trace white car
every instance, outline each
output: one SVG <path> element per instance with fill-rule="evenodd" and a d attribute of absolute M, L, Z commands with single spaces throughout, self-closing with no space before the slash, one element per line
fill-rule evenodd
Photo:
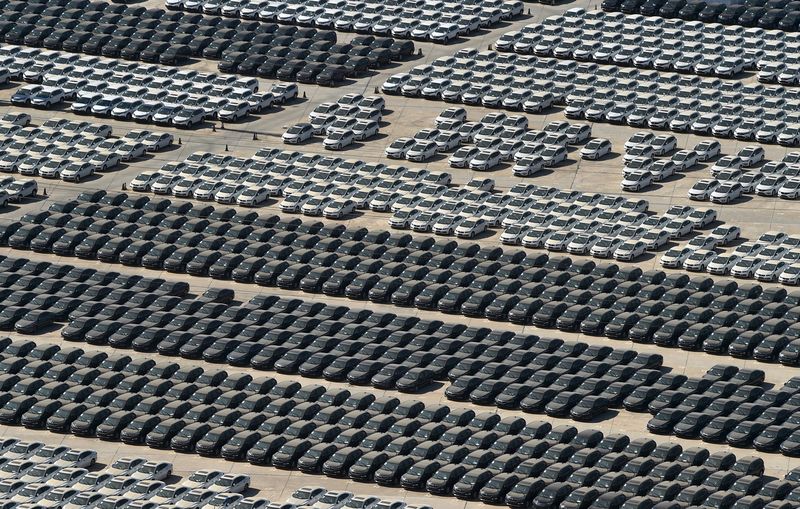
<path fill-rule="evenodd" d="M 653 177 L 653 181 L 660 182 L 672 176 L 676 173 L 676 166 L 674 162 L 670 160 L 657 160 L 649 167 L 649 171 Z"/>
<path fill-rule="evenodd" d="M 693 150 L 681 150 L 672 155 L 671 160 L 676 166 L 676 171 L 686 171 L 695 167 L 698 163 L 700 159 L 697 151 Z"/>
<path fill-rule="evenodd" d="M 787 180 L 787 178 L 783 175 L 768 175 L 756 186 L 755 193 L 761 196 L 776 196 Z"/>
<path fill-rule="evenodd" d="M 465 109 L 461 107 L 452 107 L 444 110 L 438 115 L 434 121 L 435 126 L 438 128 L 441 123 L 448 121 L 455 120 L 459 122 L 465 122 L 467 118 L 467 113 Z"/>
<path fill-rule="evenodd" d="M 695 251 L 694 251 L 683 261 L 682 266 L 685 270 L 697 272 L 706 271 L 709 265 L 717 255 L 715 251 L 707 249 L 700 249 Z"/>
<path fill-rule="evenodd" d="M 754 274 L 754 278 L 759 281 L 766 282 L 772 282 L 777 281 L 782 273 L 789 265 L 789 263 L 783 260 L 768 260 L 757 269 Z"/>
<path fill-rule="evenodd" d="M 156 194 L 172 194 L 176 185 L 184 179 L 179 175 L 163 175 L 151 185 L 151 191 Z"/>
<path fill-rule="evenodd" d="M 131 473 L 132 478 L 142 481 L 161 481 L 172 475 L 173 467 L 172 463 L 161 461 L 148 461 L 135 472 Z"/>
<path fill-rule="evenodd" d="M 701 161 L 707 161 L 716 157 L 720 154 L 722 147 L 718 141 L 714 140 L 706 140 L 695 145 L 694 150 L 697 154 L 698 159 Z"/>
<path fill-rule="evenodd" d="M 161 132 L 153 132 L 145 138 L 142 142 L 147 152 L 155 152 L 166 148 L 173 144 L 174 139 L 173 134 Z"/>
<path fill-rule="evenodd" d="M 737 157 L 741 158 L 743 167 L 751 167 L 765 159 L 765 151 L 763 147 L 759 146 L 746 146 L 737 153 Z"/>
<path fill-rule="evenodd" d="M 412 138 L 400 138 L 393 141 L 385 150 L 385 154 L 387 158 L 398 159 L 404 159 L 411 148 L 415 145 L 416 141 Z"/>
<path fill-rule="evenodd" d="M 302 487 L 292 493 L 290 497 L 286 499 L 286 503 L 299 507 L 310 506 L 320 500 L 328 491 L 322 487 Z"/>
<path fill-rule="evenodd" d="M 250 111 L 250 105 L 246 100 L 242 100 L 240 101 L 231 101 L 224 105 L 217 113 L 217 118 L 224 121 L 237 121 L 246 117 Z"/>
<path fill-rule="evenodd" d="M 783 184 L 778 191 L 777 196 L 783 199 L 797 199 L 800 195 L 800 178 L 793 177 L 786 180 Z"/>
<path fill-rule="evenodd" d="M 139 142 L 126 142 L 119 147 L 115 152 L 115 153 L 119 155 L 122 161 L 130 161 L 144 156 L 146 152 L 145 145 Z"/>
<path fill-rule="evenodd" d="M 466 146 L 460 148 L 448 158 L 448 162 L 451 167 L 458 168 L 464 168 L 469 167 L 470 162 L 481 152 L 481 149 L 473 146 Z"/>
<path fill-rule="evenodd" d="M 737 263 L 730 269 L 730 274 L 735 277 L 744 278 L 751 278 L 755 273 L 767 260 L 763 258 L 750 256 L 746 256 L 737 261 Z"/>
<path fill-rule="evenodd" d="M 5 193 L 7 193 L 7 200 L 14 202 L 20 201 L 24 198 L 31 197 L 35 197 L 38 193 L 38 183 L 34 180 L 15 180 L 4 188 Z"/>
<path fill-rule="evenodd" d="M 428 161 L 436 155 L 438 151 L 438 146 L 436 142 L 432 140 L 415 140 L 412 146 L 407 151 L 405 156 L 409 161 L 420 162 Z"/>
<path fill-rule="evenodd" d="M 625 240 L 613 253 L 614 260 L 627 261 L 632 261 L 641 256 L 646 252 L 646 245 L 642 240 Z"/>
<path fill-rule="evenodd" d="M 159 172 L 143 172 L 130 181 L 129 185 L 132 190 L 146 192 L 151 190 L 151 187 L 163 174 Z"/>
<path fill-rule="evenodd" d="M 226 473 L 218 470 L 198 470 L 182 481 L 181 485 L 189 488 L 190 489 L 207 488 Z"/>
<path fill-rule="evenodd" d="M 313 135 L 313 126 L 308 123 L 300 123 L 289 127 L 286 132 L 282 136 L 282 142 L 289 144 L 299 144 L 310 139 Z"/>
<path fill-rule="evenodd" d="M 364 141 L 377 135 L 379 131 L 379 125 L 377 121 L 371 120 L 360 120 L 352 127 L 352 132 L 355 140 Z"/>
<path fill-rule="evenodd" d="M 653 176 L 649 171 L 643 170 L 634 170 L 625 175 L 620 185 L 623 190 L 637 192 L 647 188 L 653 183 Z"/>
<path fill-rule="evenodd" d="M 71 449 L 52 463 L 62 468 L 87 468 L 91 466 L 96 462 L 97 456 L 96 451 L 91 450 Z"/>
<path fill-rule="evenodd" d="M 334 219 L 340 219 L 346 217 L 355 212 L 356 208 L 356 203 L 351 199 L 345 199 L 343 200 L 333 200 L 327 204 L 322 211 L 322 215 L 327 218 Z"/>
<path fill-rule="evenodd" d="M 667 244 L 669 240 L 669 233 L 663 230 L 650 230 L 641 237 L 641 239 L 646 245 L 646 250 L 656 250 Z"/>
<path fill-rule="evenodd" d="M 524 247 L 535 248 L 542 248 L 547 240 L 555 233 L 555 230 L 545 227 L 534 227 L 527 230 L 527 231 L 522 238 L 521 242 Z"/>
<path fill-rule="evenodd" d="M 329 133 L 323 141 L 323 147 L 328 150 L 341 150 L 353 144 L 355 140 L 355 133 L 351 130 L 343 131 L 335 130 Z"/>
<path fill-rule="evenodd" d="M 485 150 L 481 150 L 475 157 L 470 160 L 469 165 L 470 169 L 477 171 L 487 171 L 491 170 L 500 164 L 502 160 L 501 153 L 495 149 L 487 149 Z"/>
<path fill-rule="evenodd" d="M 432 232 L 437 235 L 452 235 L 457 227 L 466 220 L 464 217 L 459 215 L 448 214 L 440 216 L 432 228 Z"/>
<path fill-rule="evenodd" d="M 670 238 L 675 239 L 689 235 L 694 230 L 694 226 L 693 222 L 687 219 L 674 219 L 665 225 L 664 229 L 670 233 Z"/>
<path fill-rule="evenodd" d="M 706 269 L 708 273 L 718 275 L 725 275 L 729 273 L 732 268 L 741 258 L 741 256 L 730 254 L 719 254 L 709 262 Z"/>
<path fill-rule="evenodd" d="M 742 196 L 743 190 L 742 186 L 738 182 L 728 181 L 724 181 L 710 194 L 710 201 L 714 203 L 724 204 L 733 202 Z M 800 182 L 798 182 L 799 186 L 800 188 Z"/>
<path fill-rule="evenodd" d="M 632 148 L 637 145 L 648 145 L 652 142 L 656 135 L 654 133 L 647 131 L 638 131 L 626 141 L 624 145 L 624 148 L 626 152 Z"/>
<path fill-rule="evenodd" d="M 458 225 L 454 232 L 457 237 L 462 238 L 474 238 L 487 230 L 487 222 L 482 219 L 467 219 Z"/>
<path fill-rule="evenodd" d="M 514 176 L 532 176 L 543 170 L 545 166 L 543 157 L 538 156 L 526 156 L 516 161 L 515 165 L 512 168 L 512 172 Z"/>
<path fill-rule="evenodd" d="M 785 285 L 797 286 L 800 282 L 800 263 L 793 263 L 784 268 L 778 277 L 778 282 Z"/>
<path fill-rule="evenodd" d="M 580 153 L 582 159 L 593 160 L 597 160 L 601 159 L 610 153 L 611 153 L 612 147 L 610 140 L 603 138 L 594 138 L 581 148 Z"/>
<path fill-rule="evenodd" d="M 550 236 L 545 242 L 543 247 L 549 251 L 564 251 L 569 243 L 576 237 L 576 233 L 572 231 L 557 231 Z"/>
<path fill-rule="evenodd" d="M 705 179 L 701 179 L 694 184 L 687 193 L 688 199 L 699 201 L 704 201 L 710 199 L 711 194 L 720 186 L 720 181 L 715 179 L 707 178 Z"/>
<path fill-rule="evenodd" d="M 567 149 L 562 146 L 548 145 L 540 154 L 546 167 L 553 167 L 567 160 L 568 154 Z"/>
<path fill-rule="evenodd" d="M 240 493 L 249 489 L 250 483 L 250 476 L 243 474 L 225 474 L 218 478 L 206 487 L 208 489 L 217 493 Z"/>
<path fill-rule="evenodd" d="M 208 114 L 203 108 L 198 108 L 184 107 L 177 114 L 172 117 L 171 121 L 172 125 L 179 127 L 189 127 L 197 125 L 203 122 Z"/>
<path fill-rule="evenodd" d="M 236 197 L 236 203 L 239 205 L 253 207 L 260 205 L 267 201 L 270 195 L 266 188 L 253 186 L 245 189 Z"/>
<path fill-rule="evenodd" d="M 60 178 L 64 181 L 79 182 L 84 179 L 89 177 L 94 174 L 95 168 L 93 164 L 86 162 L 73 162 L 61 171 Z"/>
<path fill-rule="evenodd" d="M 660 258 L 660 264 L 666 268 L 677 268 L 682 266 L 685 261 L 694 251 L 693 249 L 686 247 L 678 247 L 667 250 Z"/>

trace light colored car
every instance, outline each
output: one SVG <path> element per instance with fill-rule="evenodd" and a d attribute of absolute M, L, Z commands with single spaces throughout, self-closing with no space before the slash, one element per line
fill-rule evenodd
<path fill-rule="evenodd" d="M 697 151 L 693 150 L 681 150 L 672 155 L 671 160 L 676 166 L 676 171 L 686 171 L 695 167 L 700 159 Z"/>
<path fill-rule="evenodd" d="M 239 205 L 249 207 L 254 207 L 262 204 L 266 202 L 270 196 L 268 190 L 262 187 L 251 186 L 242 191 L 236 198 L 236 203 Z"/>
<path fill-rule="evenodd" d="M 778 282 L 785 285 L 796 286 L 800 283 L 800 263 L 793 263 L 785 267 L 778 277 Z"/>
<path fill-rule="evenodd" d="M 756 270 L 753 276 L 756 280 L 764 282 L 771 282 L 778 281 L 779 277 L 789 265 L 788 261 L 780 260 L 767 260 Z"/>
<path fill-rule="evenodd" d="M 356 138 L 353 130 L 334 130 L 333 132 L 329 132 L 327 136 L 323 141 L 323 147 L 328 150 L 341 150 L 353 144 Z"/>
<path fill-rule="evenodd" d="M 351 199 L 344 199 L 342 200 L 333 200 L 329 202 L 322 212 L 322 215 L 327 218 L 336 219 L 340 219 L 346 217 L 355 212 L 356 208 L 355 202 Z"/>
<path fill-rule="evenodd" d="M 646 246 L 643 241 L 634 239 L 632 240 L 627 240 L 620 244 L 613 253 L 614 260 L 627 261 L 632 261 L 643 255 L 646 251 Z"/>
<path fill-rule="evenodd" d="M 16 180 L 4 187 L 4 190 L 7 196 L 5 198 L 9 201 L 15 202 L 22 201 L 23 198 L 27 198 L 36 197 L 38 193 L 38 183 L 34 180 Z"/>
<path fill-rule="evenodd" d="M 623 190 L 637 192 L 643 190 L 652 185 L 653 177 L 649 171 L 643 170 L 635 170 L 625 175 L 620 185 Z"/>
<path fill-rule="evenodd" d="M 720 154 L 722 147 L 718 141 L 714 140 L 705 140 L 695 145 L 694 150 L 697 154 L 698 159 L 701 161 L 707 161 L 716 157 Z"/>
<path fill-rule="evenodd" d="M 800 195 L 800 178 L 796 177 L 793 177 L 786 180 L 783 184 L 778 191 L 777 196 L 783 199 L 797 199 Z"/>
<path fill-rule="evenodd" d="M 474 157 L 470 160 L 469 165 L 470 169 L 477 171 L 488 171 L 494 168 L 500 164 L 502 160 L 502 157 L 500 151 L 493 149 L 489 149 L 485 150 L 482 150 Z"/>
<path fill-rule="evenodd" d="M 435 156 L 438 151 L 438 146 L 436 142 L 431 140 L 416 140 L 413 144 L 407 151 L 405 156 L 409 161 L 420 162 L 426 162 Z"/>
<path fill-rule="evenodd" d="M 299 144 L 310 139 L 313 135 L 313 126 L 308 123 L 300 123 L 289 127 L 286 132 L 282 136 L 282 142 L 289 144 Z"/>
<path fill-rule="evenodd" d="M 208 489 L 217 493 L 240 493 L 249 489 L 250 483 L 250 476 L 243 474 L 232 474 L 228 473 L 214 480 L 207 488 Z"/>
<path fill-rule="evenodd" d="M 173 134 L 161 132 L 153 132 L 141 141 L 147 152 L 153 152 L 162 150 L 172 145 L 174 139 Z"/>
<path fill-rule="evenodd" d="M 708 273 L 718 275 L 725 275 L 729 273 L 732 268 L 741 258 L 741 256 L 730 254 L 719 254 L 709 262 L 706 269 Z"/>
<path fill-rule="evenodd" d="M 379 131 L 379 125 L 377 121 L 373 120 L 359 120 L 352 129 L 353 135 L 355 140 L 364 141 L 377 135 Z"/>
<path fill-rule="evenodd" d="M 697 272 L 706 271 L 710 263 L 717 257 L 717 253 L 715 251 L 708 249 L 699 249 L 694 251 L 683 261 L 682 266 L 685 270 Z"/>
<path fill-rule="evenodd" d="M 414 146 L 416 142 L 413 138 L 400 138 L 393 141 L 385 150 L 386 157 L 394 159 L 401 159 L 405 158 L 410 149 Z"/>
<path fill-rule="evenodd" d="M 746 256 L 737 261 L 730 270 L 730 274 L 735 277 L 742 278 L 751 278 L 755 273 L 767 260 L 763 258 L 751 256 Z"/>
<path fill-rule="evenodd" d="M 515 164 L 512 168 L 513 175 L 518 176 L 532 176 L 538 173 L 544 169 L 545 163 L 543 158 L 539 156 L 528 156 L 517 160 Z"/>
<path fill-rule="evenodd" d="M 543 248 L 545 243 L 557 230 L 546 227 L 534 227 L 527 230 L 523 236 L 521 242 L 524 247 L 533 248 Z"/>
<path fill-rule="evenodd" d="M 701 179 L 694 184 L 687 193 L 688 199 L 699 201 L 704 201 L 710 199 L 711 194 L 720 186 L 720 180 L 707 178 L 705 179 Z"/>
<path fill-rule="evenodd" d="M 738 182 L 728 181 L 723 181 L 710 195 L 710 201 L 714 203 L 723 204 L 730 203 L 740 198 L 743 192 L 743 188 Z M 798 182 L 798 187 L 800 187 L 800 182 Z"/>
<path fill-rule="evenodd" d="M 594 160 L 599 160 L 611 153 L 612 147 L 610 140 L 603 138 L 594 138 L 587 143 L 580 150 L 581 159 Z"/>
<path fill-rule="evenodd" d="M 685 247 L 678 247 L 667 250 L 660 258 L 660 264 L 666 268 L 677 268 L 682 266 L 685 261 L 694 251 L 693 249 L 683 246 Z"/>
<path fill-rule="evenodd" d="M 292 504 L 299 507 L 309 506 L 320 500 L 327 492 L 326 488 L 309 486 L 310 487 L 302 487 L 293 492 L 290 497 L 286 498 L 286 503 Z"/>
<path fill-rule="evenodd" d="M 79 163 L 75 162 L 70 164 L 61 171 L 60 178 L 64 181 L 79 182 L 84 179 L 89 177 L 94 174 L 95 168 L 93 164 L 86 162 Z"/>
<path fill-rule="evenodd" d="M 458 238 L 473 238 L 485 232 L 488 226 L 485 220 L 481 219 L 474 219 L 470 218 L 459 224 L 454 233 Z"/>
<path fill-rule="evenodd" d="M 251 107 L 249 103 L 245 100 L 241 100 L 237 101 L 231 101 L 224 105 L 217 113 L 217 118 L 226 121 L 237 121 L 243 119 L 249 114 Z"/>

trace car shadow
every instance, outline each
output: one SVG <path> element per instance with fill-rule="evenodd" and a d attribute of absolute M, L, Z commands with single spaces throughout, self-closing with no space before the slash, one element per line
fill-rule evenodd
<path fill-rule="evenodd" d="M 737 205 L 745 203 L 747 203 L 753 200 L 755 195 L 749 194 L 742 194 L 740 197 L 732 201 L 727 204 L 721 204 L 724 205 Z M 717 204 L 712 204 L 715 205 Z"/>
<path fill-rule="evenodd" d="M 388 138 L 388 134 L 379 132 L 377 134 L 363 140 L 360 140 L 363 145 L 363 142 L 371 142 L 375 141 L 384 140 Z"/>
<path fill-rule="evenodd" d="M 159 154 L 163 154 L 175 151 L 182 150 L 182 140 L 178 137 L 174 142 L 168 146 L 155 152 L 155 153 Z"/>
<path fill-rule="evenodd" d="M 685 176 L 679 172 L 676 172 L 659 182 L 663 184 L 675 182 L 681 180 L 685 178 Z"/>
<path fill-rule="evenodd" d="M 595 160 L 598 161 L 604 161 L 614 159 L 622 156 L 622 154 L 613 150 L 602 157 L 598 159 Z"/>

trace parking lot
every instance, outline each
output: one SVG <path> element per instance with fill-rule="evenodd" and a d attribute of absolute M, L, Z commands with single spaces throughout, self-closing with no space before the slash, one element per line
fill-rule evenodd
<path fill-rule="evenodd" d="M 322 102 L 334 102 L 346 93 L 375 94 L 387 77 L 471 46 L 485 51 L 502 33 L 534 23 L 572 7 L 594 8 L 595 4 L 584 0 L 556 7 L 526 2 L 530 17 L 477 33 L 465 41 L 444 46 L 417 41 L 423 55 L 335 89 L 301 84 L 298 98 L 261 116 L 232 124 L 215 122 L 213 131 L 209 126 L 185 130 L 158 127 L 174 135 L 176 145 L 77 183 L 37 178 L 40 197 L 7 207 L 0 219 L 19 219 L 24 213 L 47 209 L 53 202 L 73 199 L 82 191 L 96 190 L 119 191 L 141 172 L 159 170 L 164 163 L 180 161 L 199 150 L 248 158 L 265 146 L 331 156 L 318 140 L 296 146 L 284 145 L 281 137 L 289 126 L 307 121 L 309 112 Z M 334 154 L 340 157 L 451 173 L 454 184 L 462 185 L 473 178 L 494 178 L 497 191 L 506 191 L 519 182 L 649 200 L 651 212 L 663 213 L 672 205 L 698 205 L 689 201 L 686 194 L 698 180 L 709 177 L 710 163 L 702 163 L 689 172 L 682 172 L 635 194 L 622 191 L 619 186 L 622 176 L 624 144 L 639 129 L 602 123 L 592 124 L 593 136 L 611 140 L 612 156 L 595 162 L 580 159 L 580 146 L 571 146 L 567 163 L 527 178 L 513 177 L 509 162 L 490 172 L 451 168 L 444 154 L 425 164 L 387 160 L 384 150 L 395 139 L 414 135 L 420 128 L 433 126 L 433 121 L 447 105 L 437 101 L 385 95 L 386 109 L 378 135 Z M 188 275 L 4 248 L 0 254 L 46 261 L 189 283 L 193 295 L 200 295 L 205 289 L 222 286 L 235 290 L 237 302 L 264 293 L 397 314 L 538 335 L 661 354 L 672 373 L 698 377 L 716 363 L 766 370 L 766 383 L 779 387 L 798 372 L 794 367 L 760 364 L 751 359 L 738 359 L 647 344 L 636 344 L 595 336 L 503 323 L 410 308 L 399 311 L 395 306 L 281 289 L 273 286 L 267 290 L 257 286 Z M 249 494 L 283 502 L 297 487 L 316 485 L 433 506 L 437 509 L 489 507 L 483 504 L 338 479 L 197 456 L 28 429 L 17 426 L 0 426 L 0 437 L 16 437 L 97 450 L 100 464 L 109 464 L 118 457 L 141 455 L 174 463 L 174 475 L 184 476 L 202 467 L 249 474 L 253 480 Z M 518 416 L 578 427 L 678 443 L 685 447 L 702 446 L 715 451 L 734 451 L 738 457 L 754 454 L 764 459 L 768 475 L 780 477 L 800 464 L 800 459 L 686 439 L 651 435 L 645 429 L 651 415 L 615 409 L 596 422 L 580 423 L 570 419 L 492 408 L 503 416 Z M 800 201 L 748 195 L 731 205 L 701 204 L 718 210 L 718 221 L 741 227 L 743 236 L 730 249 L 767 231 L 778 230 L 791 235 L 800 233 L 797 217 Z M 25 108 L 37 126 L 54 116 L 111 124 L 115 136 L 121 136 L 134 129 L 153 127 L 134 123 L 76 115 L 67 110 L 59 111 Z M 361 388 L 375 394 L 417 399 L 427 404 L 446 404 L 453 408 L 468 406 L 478 412 L 488 409 L 470 403 L 450 401 L 443 395 L 448 384 L 440 384 L 433 390 L 411 396 L 399 396 L 396 391 Z M 349 228 L 387 229 L 388 214 L 365 210 L 343 220 L 322 220 L 329 225 L 344 224 Z M 532 129 L 541 129 L 552 120 L 566 120 L 560 109 L 548 114 L 525 114 Z M 649 253 L 633 264 L 645 270 L 660 268 L 659 259 L 663 251 L 684 241 L 672 242 L 655 253 Z M 132 357 L 200 364 L 208 368 L 213 364 L 127 350 Z M 21 109 L 7 104 L 17 86 L 0 89 L 0 115 Z M 720 139 L 723 154 L 733 154 L 754 142 Z M 794 149 L 765 144 L 766 159 L 778 161 Z M 498 246 L 502 230 L 492 229 L 475 240 L 485 246 Z M 680 148 L 691 147 L 710 137 L 675 133 Z M 76 346 L 63 340 L 56 330 L 32 338 L 38 342 Z M 216 72 L 216 62 L 202 60 L 188 67 L 205 72 Z M 467 105 L 469 119 L 477 119 L 494 110 Z M 276 202 L 256 209 L 261 216 L 280 213 Z M 266 374 L 280 380 L 312 381 L 271 371 Z M 263 377 L 264 371 L 226 366 L 229 372 L 246 372 Z M 148 0 L 138 5 L 163 8 L 161 0 Z M 354 389 L 346 383 L 325 382 L 327 387 Z M 273 81 L 260 80 L 261 90 L 268 90 Z M 742 81 L 755 84 L 756 75 L 749 73 Z M 95 347 L 111 353 L 111 346 Z"/>

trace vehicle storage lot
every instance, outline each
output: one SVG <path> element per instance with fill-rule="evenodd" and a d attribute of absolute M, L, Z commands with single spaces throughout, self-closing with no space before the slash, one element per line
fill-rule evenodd
<path fill-rule="evenodd" d="M 484 49 L 502 33 L 564 10 L 565 6 L 550 7 L 528 3 L 534 16 L 474 38 L 458 46 L 443 47 L 420 43 L 424 56 L 343 88 L 300 87 L 307 99 L 284 107 L 256 121 L 236 125 L 234 129 L 172 131 L 182 144 L 128 165 L 99 179 L 76 184 L 38 180 L 49 196 L 13 207 L 2 217 L 17 218 L 31 210 L 45 210 L 53 201 L 73 199 L 81 190 L 97 189 L 118 190 L 135 175 L 146 170 L 157 170 L 163 163 L 182 159 L 197 150 L 251 157 L 257 149 L 266 146 L 286 148 L 279 139 L 287 126 L 306 120 L 308 112 L 321 102 L 334 101 L 347 92 L 370 94 L 391 74 L 454 52 L 461 46 Z M 296 487 L 319 484 L 331 489 L 346 489 L 359 494 L 374 494 L 387 499 L 404 499 L 412 503 L 427 503 L 438 508 L 479 507 L 483 504 L 408 492 L 404 490 L 304 474 L 180 454 L 39 431 L 3 426 L 0 434 L 98 450 L 100 464 L 110 464 L 115 457 L 141 455 L 174 463 L 176 476 L 204 467 L 252 475 L 252 487 L 259 490 L 258 495 L 282 502 Z M 573 147 L 568 164 L 525 180 L 529 183 L 648 199 L 651 210 L 661 213 L 674 204 L 689 204 L 685 193 L 698 179 L 708 177 L 707 165 L 677 178 L 673 177 L 644 193 L 621 193 L 618 187 L 622 172 L 622 144 L 635 132 L 634 128 L 597 124 L 592 135 L 611 139 L 615 156 L 600 162 L 581 161 Z M 381 128 L 381 135 L 342 157 L 391 164 L 384 157 L 384 148 L 393 139 L 414 134 L 421 126 L 429 126 L 446 104 L 394 96 L 387 98 L 387 110 L 391 110 L 391 124 Z M 742 227 L 743 237 L 751 239 L 768 230 L 780 230 L 790 234 L 800 232 L 796 219 L 800 206 L 798 202 L 749 196 L 733 206 L 718 207 L 719 220 Z M 637 351 L 660 353 L 673 372 L 698 377 L 716 363 L 764 369 L 764 364 L 648 345 L 635 345 Z M 208 279 L 101 263 L 1 248 L 0 254 L 121 272 L 190 283 L 194 295 L 221 284 Z M 530 420 L 542 419 L 586 429 L 625 433 L 633 437 L 648 436 L 644 426 L 651 415 L 625 412 L 613 418 L 586 424 L 540 416 L 525 416 Z M 462 184 L 474 177 L 494 177 L 500 190 L 506 190 L 521 179 L 511 176 L 510 165 L 503 165 L 500 170 L 487 173 L 450 169 L 444 156 L 425 166 L 432 170 L 452 172 L 455 184 Z M 503 323 L 505 329 L 617 347 L 631 344 L 551 330 L 544 331 Z M 356 308 L 399 312 L 392 306 L 303 293 L 304 300 L 341 304 Z M 781 477 L 786 471 L 800 465 L 800 460 L 776 454 L 757 454 L 767 462 L 767 473 Z M 346 221 L 348 227 L 362 226 L 386 230 L 387 214 L 366 212 Z M 796 374 L 796 369 L 776 365 L 767 367 L 767 381 L 778 386 Z M 413 396 L 427 404 L 440 403 L 456 408 L 470 404 L 447 402 L 443 388 Z M 240 302 L 262 292 L 257 286 L 227 282 L 223 285 L 234 289 Z M 533 128 L 540 128 L 550 120 L 564 120 L 559 112 L 546 115 L 527 115 Z M 443 318 L 440 313 L 406 309 L 398 313 L 453 322 L 455 317 Z M 711 451 L 730 450 L 730 447 L 673 438 L 669 439 L 685 446 L 707 446 Z M 779 160 L 792 149 L 765 145 L 767 159 Z M 705 138 L 696 135 L 678 134 L 678 146 L 688 148 Z M 117 137 L 141 126 L 109 120 Z M 723 153 L 731 154 L 749 143 L 722 139 Z M 27 109 L 36 125 L 53 116 L 49 111 Z M 57 332 L 35 337 L 36 341 L 65 344 Z M 326 153 L 318 142 L 291 149 L 322 154 Z M 658 268 L 658 256 L 648 256 L 637 265 L 646 268 Z M 458 317 L 458 321 L 469 325 L 492 326 L 487 321 Z M 498 230 L 479 240 L 482 244 L 497 245 Z M 300 296 L 299 292 L 270 288 L 270 294 Z M 175 360 L 157 355 L 126 351 L 130 356 Z M 470 117 L 478 118 L 490 110 L 468 107 Z M 259 209 L 261 214 L 278 213 L 276 204 Z M 8 101 L 13 89 L 0 90 L 0 99 Z M 212 72 L 211 62 L 192 66 Z M 243 371 L 265 375 L 254 370 L 229 368 L 228 372 Z M 268 374 L 281 380 L 294 378 L 272 372 Z M 589 7 L 589 2 L 581 1 L 567 6 Z M 159 0 L 143 3 L 149 7 L 161 6 Z M 515 411 L 497 410 L 503 415 L 520 415 Z M 737 450 L 737 456 L 745 456 L 753 451 Z M 0 114 L 18 110 L 3 106 Z M 662 443 L 665 437 L 651 437 Z M 254 131 L 258 133 L 258 140 L 252 140 Z M 74 118 L 68 111 L 61 116 Z M 397 394 L 390 390 L 380 394 Z M 330 383 L 334 387 L 347 385 Z"/>

